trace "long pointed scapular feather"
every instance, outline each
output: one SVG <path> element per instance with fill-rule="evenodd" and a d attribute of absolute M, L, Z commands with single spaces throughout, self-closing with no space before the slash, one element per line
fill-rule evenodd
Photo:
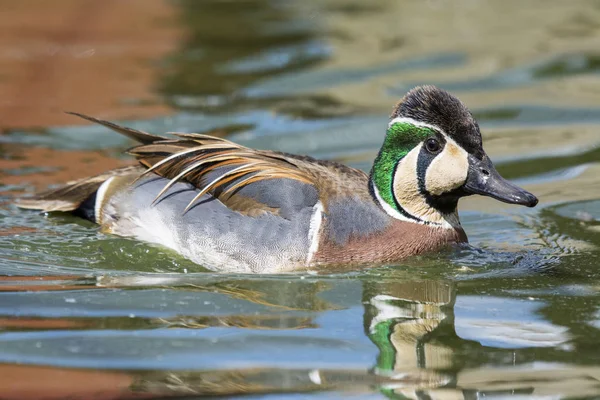
<path fill-rule="evenodd" d="M 121 126 L 111 122 L 99 119 L 83 114 L 75 112 L 66 111 L 67 114 L 73 115 L 81 118 L 104 126 L 116 132 L 126 136 L 141 143 L 145 144 L 149 144 L 158 141 L 165 140 L 166 138 L 148 133 L 143 131 L 138 130 Z"/>
<path fill-rule="evenodd" d="M 269 179 L 292 178 L 311 185 L 311 182 L 305 178 L 297 174 L 292 174 L 287 172 L 279 171 L 271 169 L 266 169 L 264 170 L 260 170 L 251 176 L 244 179 L 232 185 L 225 190 L 222 194 L 224 196 L 231 195 L 238 189 L 257 181 Z"/>
<path fill-rule="evenodd" d="M 229 171 L 223 174 L 216 178 L 203 188 L 189 203 L 184 210 L 184 213 L 188 211 L 198 199 L 208 192 L 212 187 L 218 183 L 223 179 L 244 169 L 248 169 L 253 166 L 259 164 L 259 162 L 254 163 L 246 164 L 239 167 Z M 251 169 L 248 173 L 252 172 Z"/>
<path fill-rule="evenodd" d="M 192 153 L 198 152 L 202 152 L 206 150 L 218 149 L 222 149 L 225 147 L 222 145 L 207 145 L 205 146 L 201 146 L 195 147 L 178 152 L 171 155 L 158 162 L 151 167 L 146 170 L 142 175 L 146 175 L 160 167 L 184 155 L 188 155 Z"/>
<path fill-rule="evenodd" d="M 200 197 L 211 191 L 219 196 L 225 195 L 232 196 L 237 189 L 261 180 L 280 178 L 285 179 L 292 179 L 309 184 L 314 184 L 314 177 L 297 163 L 293 158 L 281 153 L 251 149 L 223 138 L 201 133 L 192 133 L 170 132 L 177 138 L 157 136 L 141 131 L 120 126 L 116 124 L 81 114 L 72 113 L 82 118 L 98 123 L 138 141 L 142 144 L 129 149 L 128 153 L 134 155 L 144 169 L 131 184 L 152 173 L 159 175 L 169 180 L 154 199 L 152 203 L 156 203 L 163 195 L 179 181 L 186 180 L 201 190 L 187 206 L 185 211 L 189 210 Z M 63 189 L 64 193 L 69 196 L 71 191 L 75 192 L 77 185 Z M 203 184 L 212 173 L 218 176 L 206 185 Z M 214 192 L 219 187 L 227 190 Z M 221 167 L 227 170 L 221 173 Z"/>
<path fill-rule="evenodd" d="M 237 148 L 246 148 L 241 145 L 223 138 L 221 138 L 209 135 L 197 133 L 190 133 L 172 132 L 168 132 L 168 133 L 182 138 L 196 140 L 202 140 L 217 141 L 229 144 Z"/>
<path fill-rule="evenodd" d="M 205 156 L 198 161 L 193 163 L 176 176 L 169 181 L 165 186 L 157 195 L 153 201 L 153 204 L 172 186 L 194 170 L 205 164 L 219 161 L 234 160 L 239 157 L 236 155 L 224 155 L 226 156 L 215 157 Z M 210 170 L 203 170 L 202 175 L 206 174 Z M 219 163 L 217 167 L 224 167 L 223 163 Z M 241 159 L 238 163 L 243 162 Z"/>

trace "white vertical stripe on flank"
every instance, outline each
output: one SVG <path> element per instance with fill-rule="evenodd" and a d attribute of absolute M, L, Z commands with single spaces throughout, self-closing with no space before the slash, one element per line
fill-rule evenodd
<path fill-rule="evenodd" d="M 94 209 L 96 223 L 101 224 L 102 222 L 100 219 L 102 206 L 103 204 L 105 194 L 106 196 L 106 191 L 111 182 L 114 178 L 114 175 L 103 182 L 97 191 Z"/>
<path fill-rule="evenodd" d="M 324 208 L 322 202 L 318 201 L 313 208 L 313 213 L 311 217 L 309 228 L 308 239 L 310 244 L 306 261 L 306 265 L 309 266 L 314 256 L 318 250 L 320 239 L 320 233 Z"/>

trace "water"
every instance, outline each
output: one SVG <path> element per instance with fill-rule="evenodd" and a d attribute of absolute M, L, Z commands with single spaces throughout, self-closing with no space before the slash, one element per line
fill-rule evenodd
<path fill-rule="evenodd" d="M 600 396 L 600 276 L 598 269 L 600 238 L 600 94 L 599 64 L 600 8 L 594 1 L 551 2 L 459 1 L 290 2 L 254 0 L 245 2 L 195 1 L 131 3 L 140 12 L 124 14 L 123 4 L 109 6 L 75 27 L 86 34 L 69 43 L 69 36 L 50 36 L 39 42 L 25 38 L 19 53 L 4 51 L 5 65 L 29 58 L 59 63 L 53 75 L 39 78 L 40 87 L 12 88 L 24 103 L 5 103 L 0 141 L 0 276 L 0 386 L 5 398 L 122 398 L 251 394 L 250 398 L 412 398 L 416 399 L 535 398 L 592 398 Z M 164 248 L 102 234 L 90 223 L 69 216 L 43 215 L 18 210 L 11 204 L 15 196 L 127 163 L 120 151 L 132 144 L 118 135 L 59 114 L 63 108 L 126 121 L 128 125 L 153 132 L 220 130 L 241 144 L 335 159 L 367 171 L 379 147 L 391 107 L 406 90 L 420 83 L 434 83 L 457 94 L 479 118 L 485 146 L 501 173 L 539 196 L 541 204 L 533 210 L 507 206 L 489 199 L 471 198 L 461 202 L 461 217 L 472 246 L 407 261 L 401 265 L 330 273 L 262 276 L 212 274 Z M 88 78 L 90 95 L 77 90 L 67 68 L 110 79 L 104 86 Z M 151 39 L 134 39 L 142 25 Z M 137 24 L 118 24 L 120 18 L 134 18 Z M 0 84 L 7 84 L 10 72 L 0 73 Z M 18 107 L 31 107 L 23 120 Z M 34 13 L 34 6 L 20 5 L 28 13 Z"/>

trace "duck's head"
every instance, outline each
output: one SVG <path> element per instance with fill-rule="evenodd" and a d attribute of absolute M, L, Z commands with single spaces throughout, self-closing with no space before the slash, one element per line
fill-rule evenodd
<path fill-rule="evenodd" d="M 476 194 L 492 197 L 503 202 L 533 207 L 539 201 L 534 195 L 504 179 L 497 171 L 482 147 L 482 139 L 479 127 L 469 110 L 455 97 L 445 91 L 432 86 L 423 86 L 412 90 L 396 105 L 390 120 L 385 140 L 372 168 L 370 182 L 373 195 L 387 213 L 398 219 L 441 226 L 458 226 L 457 203 L 461 197 Z"/>

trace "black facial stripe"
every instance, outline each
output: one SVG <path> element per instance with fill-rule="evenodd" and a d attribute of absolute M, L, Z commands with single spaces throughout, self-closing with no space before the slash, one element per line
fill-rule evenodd
<path fill-rule="evenodd" d="M 441 133 L 437 132 L 435 137 L 439 142 L 441 146 L 439 152 L 435 154 L 430 153 L 427 149 L 425 145 L 422 146 L 418 156 L 417 163 L 417 170 L 416 170 L 419 192 L 424 196 L 429 196 L 426 186 L 426 175 L 427 169 L 435 157 L 443 151 L 447 142 L 444 137 Z M 424 143 L 427 141 L 425 139 Z"/>
<path fill-rule="evenodd" d="M 393 177 L 394 177 L 391 182 L 392 188 L 391 187 L 392 193 L 392 197 L 395 205 L 400 214 L 408 219 L 409 219 L 429 225 L 431 223 L 428 221 L 426 221 L 414 216 L 406 211 L 399 203 L 395 195 L 395 192 L 393 187 L 397 169 L 401 161 L 400 159 L 395 165 L 394 168 L 393 173 Z"/>
<path fill-rule="evenodd" d="M 427 169 L 435 157 L 437 155 L 429 153 L 426 149 L 424 145 L 420 151 L 417 160 L 417 166 L 416 170 L 418 186 L 420 194 L 425 196 L 429 194 L 426 188 L 426 175 Z"/>
<path fill-rule="evenodd" d="M 437 154 L 432 154 L 426 150 L 425 146 L 423 146 L 419 153 L 417 161 L 417 179 L 419 191 L 429 206 L 437 210 L 443 214 L 448 214 L 454 212 L 456 208 L 459 196 L 458 197 L 454 191 L 439 196 L 433 195 L 426 189 L 426 177 L 427 169 Z M 441 142 L 443 146 L 440 152 L 444 149 L 446 143 L 445 139 Z"/>

